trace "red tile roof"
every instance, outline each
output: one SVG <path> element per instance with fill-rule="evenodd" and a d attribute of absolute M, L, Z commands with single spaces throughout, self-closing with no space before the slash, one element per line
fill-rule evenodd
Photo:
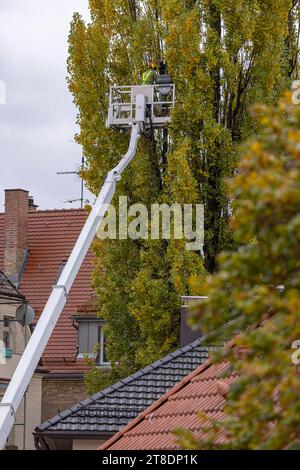
<path fill-rule="evenodd" d="M 77 310 L 73 316 L 75 319 L 79 317 L 91 317 L 95 318 L 99 313 L 99 308 L 96 297 L 92 296 L 88 301 L 83 304 L 78 306 Z"/>
<path fill-rule="evenodd" d="M 38 319 L 50 294 L 60 269 L 62 261 L 67 260 L 82 228 L 86 219 L 86 211 L 81 209 L 72 209 L 68 210 L 52 210 L 29 212 L 28 243 L 29 255 L 19 288 L 36 311 Z M 43 357 L 43 365 L 51 372 L 81 372 L 86 369 L 83 360 L 76 360 L 77 330 L 72 326 L 72 317 L 77 311 L 78 307 L 89 301 L 92 297 L 91 276 L 93 269 L 93 253 L 89 251 L 70 292 L 68 301 L 63 311 L 45 350 Z M 3 248 L 4 244 L 4 214 L 0 214 L 0 270 L 3 266 L 4 262 Z"/>
<path fill-rule="evenodd" d="M 6 302 L 10 301 L 15 303 L 16 301 L 21 303 L 24 302 L 25 298 L 15 287 L 11 281 L 7 278 L 1 270 L 0 271 L 0 295 L 1 299 L 5 299 Z"/>
<path fill-rule="evenodd" d="M 224 417 L 224 410 L 225 399 L 223 395 L 225 389 L 236 380 L 237 375 L 231 372 L 228 363 L 211 364 L 211 360 L 207 360 L 172 389 L 132 421 L 119 432 L 101 446 L 99 450 L 174 450 L 179 448 L 176 437 L 173 433 L 175 429 L 182 428 L 193 432 L 194 437 L 200 440 L 204 437 L 203 425 L 207 424 L 206 419 L 198 417 L 200 412 L 205 413 L 206 417 L 221 421 Z M 223 443 L 226 438 L 225 433 L 219 432 L 215 444 Z"/>

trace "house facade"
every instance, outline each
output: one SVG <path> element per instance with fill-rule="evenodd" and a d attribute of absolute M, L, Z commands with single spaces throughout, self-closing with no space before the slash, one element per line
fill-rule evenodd
<path fill-rule="evenodd" d="M 19 307 L 26 306 L 26 299 L 7 278 L 1 270 L 0 273 L 0 401 L 3 396 L 28 341 L 31 335 L 31 331 L 30 326 L 20 324 L 16 318 L 16 312 Z M 8 449 L 34 449 L 34 441 L 32 433 L 37 422 L 42 416 L 41 410 L 42 404 L 41 390 L 42 388 L 42 371 L 37 369 L 32 378 L 25 396 L 22 401 L 16 415 L 16 422 L 9 436 L 6 447 Z"/>
<path fill-rule="evenodd" d="M 32 325 L 33 330 L 41 314 L 50 294 L 62 271 L 85 222 L 87 215 L 84 209 L 51 210 L 38 210 L 27 190 L 19 189 L 5 190 L 5 211 L 0 214 L 0 268 L 35 311 L 35 319 Z M 95 345 L 102 337 L 102 323 L 98 318 L 94 305 L 92 288 L 93 254 L 90 249 L 86 257 L 69 294 L 67 302 L 40 361 L 40 367 L 43 371 L 40 378 L 41 384 L 36 387 L 41 397 L 41 409 L 40 416 L 36 418 L 35 426 L 87 396 L 83 376 L 88 367 L 84 358 L 86 354 L 93 358 Z M 104 351 L 94 359 L 99 365 L 106 360 Z"/>

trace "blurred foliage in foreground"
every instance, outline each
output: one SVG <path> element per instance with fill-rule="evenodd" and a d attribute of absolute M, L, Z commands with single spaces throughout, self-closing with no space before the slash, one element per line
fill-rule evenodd
<path fill-rule="evenodd" d="M 233 201 L 234 211 L 232 226 L 236 242 L 240 245 L 239 251 L 222 253 L 219 258 L 220 272 L 205 279 L 194 278 L 192 282 L 195 294 L 207 294 L 209 299 L 201 310 L 193 313 L 193 321 L 209 332 L 226 323 L 224 333 L 227 339 L 231 338 L 236 330 L 242 331 L 236 338 L 237 346 L 242 346 L 245 354 L 236 354 L 236 347 L 221 352 L 214 360 L 219 360 L 221 355 L 228 359 L 241 377 L 227 395 L 226 420 L 222 424 L 214 423 L 215 432 L 225 428 L 228 433 L 228 448 L 241 449 L 281 449 L 300 438 L 300 377 L 299 368 L 292 363 L 292 354 L 298 360 L 300 355 L 292 346 L 293 342 L 300 339 L 300 154 L 300 107 L 292 105 L 290 96 L 286 95 L 275 109 L 257 105 L 254 112 L 263 129 L 257 137 L 251 140 L 244 146 L 238 174 L 229 184 L 229 191 Z M 206 442 L 198 442 L 188 433 L 182 432 L 180 444 L 186 448 L 214 448 L 214 431 Z M 284 291 L 276 288 L 284 284 Z"/>

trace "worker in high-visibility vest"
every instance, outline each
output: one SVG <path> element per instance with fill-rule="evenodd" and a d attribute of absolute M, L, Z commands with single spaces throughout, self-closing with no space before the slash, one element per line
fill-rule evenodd
<path fill-rule="evenodd" d="M 149 68 L 143 73 L 142 80 L 142 85 L 151 85 L 155 84 L 157 76 L 157 66 L 154 62 L 150 62 L 149 64 Z"/>
<path fill-rule="evenodd" d="M 142 80 L 142 85 L 145 86 L 153 85 L 156 83 L 157 73 L 157 66 L 155 62 L 150 62 L 148 68 L 148 70 L 143 73 Z M 152 105 L 150 104 L 146 104 L 146 115 L 150 120 L 151 123 L 152 109 Z"/>

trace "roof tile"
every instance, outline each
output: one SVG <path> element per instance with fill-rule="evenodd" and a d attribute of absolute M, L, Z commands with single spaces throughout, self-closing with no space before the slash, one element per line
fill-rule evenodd
<path fill-rule="evenodd" d="M 174 431 L 180 427 L 193 432 L 195 437 L 200 440 L 208 437 L 203 428 L 211 419 L 220 421 L 224 419 L 224 410 L 225 399 L 220 392 L 218 385 L 220 375 L 225 376 L 222 381 L 230 385 L 237 379 L 237 375 L 230 373 L 229 364 L 224 362 L 217 364 L 213 364 L 208 359 L 194 371 L 137 417 L 114 436 L 101 446 L 101 450 L 174 450 L 179 448 Z M 226 433 L 222 431 L 217 434 L 216 445 L 226 441 Z M 204 413 L 207 418 L 198 415 Z"/>
<path fill-rule="evenodd" d="M 25 300 L 23 295 L 19 292 L 11 282 L 4 274 L 0 269 L 0 294 L 1 298 L 3 298 L 9 301 L 9 300 L 13 301 L 15 300 L 21 302 Z"/>
<path fill-rule="evenodd" d="M 62 261 L 67 260 L 86 220 L 86 211 L 82 209 L 57 210 L 29 212 L 28 235 L 29 256 L 19 288 L 21 292 L 26 298 L 35 310 L 38 319 L 47 301 L 57 277 Z M 43 364 L 50 372 L 65 373 L 81 373 L 88 368 L 83 360 L 76 360 L 77 332 L 72 323 L 72 315 L 76 313 L 79 306 L 89 302 L 92 297 L 91 274 L 92 276 L 94 255 L 90 249 L 86 257 L 70 291 L 68 300 L 43 354 Z M 0 269 L 4 267 L 4 214 L 0 213 Z"/>
<path fill-rule="evenodd" d="M 207 348 L 202 345 L 202 339 L 193 342 L 190 348 L 180 348 L 175 355 L 171 354 L 124 379 L 69 409 L 59 415 L 59 419 L 53 423 L 51 419 L 36 428 L 36 433 L 50 434 L 60 432 L 66 433 L 75 431 L 81 433 L 94 431 L 100 434 L 115 433 L 169 390 L 190 372 L 196 369 L 198 365 L 207 359 L 208 355 Z"/>

